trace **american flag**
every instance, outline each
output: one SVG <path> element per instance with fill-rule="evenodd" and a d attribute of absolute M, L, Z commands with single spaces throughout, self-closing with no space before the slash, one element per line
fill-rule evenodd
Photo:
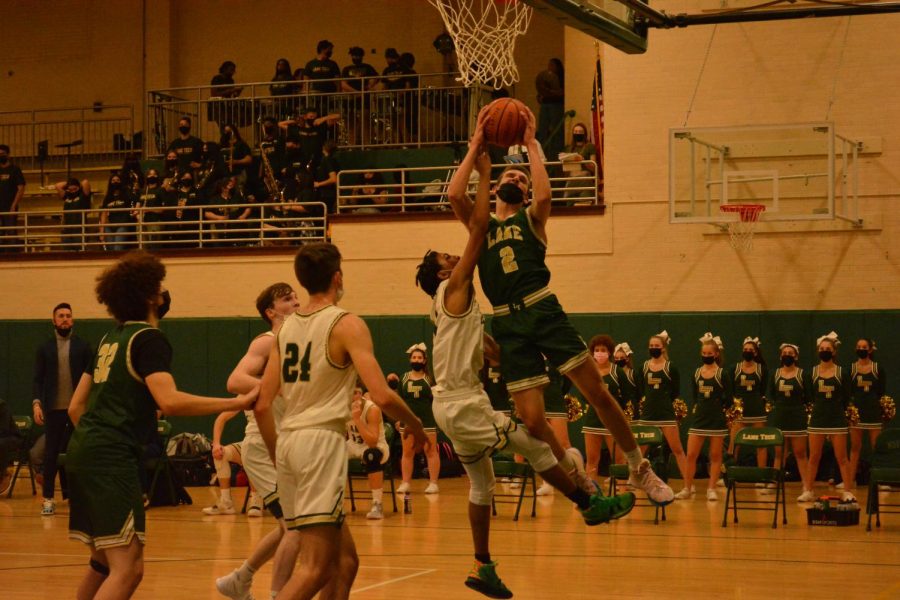
<path fill-rule="evenodd" d="M 591 107 L 593 136 L 597 157 L 597 185 L 598 203 L 603 203 L 604 178 L 604 168 L 603 170 L 604 156 L 603 129 L 604 123 L 604 111 L 602 91 L 602 79 L 601 62 L 598 56 L 596 63 L 596 69 L 595 73 Z"/>

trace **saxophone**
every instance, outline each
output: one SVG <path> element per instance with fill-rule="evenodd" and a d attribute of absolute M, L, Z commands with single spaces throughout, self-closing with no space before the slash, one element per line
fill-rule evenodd
<path fill-rule="evenodd" d="M 263 181 L 270 199 L 283 198 L 283 191 L 276 178 L 266 152 L 266 148 L 275 146 L 273 142 L 266 142 L 264 141 L 260 143 L 260 156 L 263 169 Z"/>

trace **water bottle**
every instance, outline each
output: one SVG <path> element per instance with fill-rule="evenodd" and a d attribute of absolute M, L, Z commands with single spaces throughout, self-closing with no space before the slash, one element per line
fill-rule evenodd
<path fill-rule="evenodd" d="M 403 500 L 403 510 L 404 514 L 411 514 L 412 512 L 411 496 L 410 492 L 405 492 Z"/>

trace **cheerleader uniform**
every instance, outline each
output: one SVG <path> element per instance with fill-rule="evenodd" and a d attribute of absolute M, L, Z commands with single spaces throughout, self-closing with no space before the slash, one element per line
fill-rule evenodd
<path fill-rule="evenodd" d="M 813 406 L 808 428 L 809 433 L 824 434 L 837 434 L 848 433 L 848 424 L 845 411 L 849 402 L 849 379 L 845 378 L 841 366 L 835 366 L 835 372 L 833 376 L 826 378 L 819 375 L 820 366 L 815 366 L 812 370 L 811 380 L 812 384 L 810 394 Z"/>
<path fill-rule="evenodd" d="M 631 403 L 633 411 L 633 400 L 635 396 L 635 386 L 632 373 L 614 364 L 610 368 L 609 373 L 603 376 L 603 380 L 612 396 L 626 414 L 627 405 Z M 610 432 L 601 421 L 593 406 L 588 406 L 585 413 L 582 428 L 583 433 L 610 435 Z M 579 392 L 572 392 L 584 403 Z"/>
<path fill-rule="evenodd" d="M 694 402 L 692 411 L 693 421 L 689 434 L 713 437 L 725 437 L 729 434 L 724 410 L 733 404 L 733 380 L 726 376 L 724 368 L 718 367 L 712 377 L 706 378 L 701 373 L 701 368 L 696 369 L 694 376 L 693 393 Z"/>
<path fill-rule="evenodd" d="M 807 435 L 807 417 L 806 406 L 811 385 L 808 375 L 803 369 L 798 368 L 796 374 L 791 377 L 787 377 L 782 374 L 782 368 L 777 368 L 770 382 L 768 397 L 772 403 L 772 409 L 768 417 L 768 425 L 780 429 L 785 437 L 803 437 Z"/>
<path fill-rule="evenodd" d="M 639 424 L 661 427 L 677 425 L 673 403 L 680 395 L 680 378 L 677 368 L 670 362 L 666 360 L 661 371 L 650 371 L 650 360 L 644 362 L 640 383 L 642 395 L 639 407 L 640 413 Z"/>
<path fill-rule="evenodd" d="M 860 429 L 882 430 L 880 398 L 884 395 L 886 378 L 885 373 L 878 363 L 873 361 L 871 365 L 872 369 L 870 373 L 861 373 L 857 371 L 858 363 L 854 362 L 851 366 L 851 381 L 850 388 L 851 398 L 859 413 L 859 423 L 853 427 Z"/>
<path fill-rule="evenodd" d="M 411 379 L 409 371 L 403 375 L 398 391 L 398 394 L 406 403 L 412 411 L 422 422 L 423 428 L 426 433 L 436 433 L 437 428 L 432 409 L 433 396 L 431 388 L 431 382 L 427 376 L 421 379 Z"/>
<path fill-rule="evenodd" d="M 765 385 L 767 381 L 767 371 L 764 365 L 757 363 L 755 373 L 745 373 L 742 369 L 742 362 L 735 365 L 733 372 L 733 383 L 734 397 L 741 400 L 743 410 L 742 414 L 741 423 L 745 424 L 766 423 L 765 399 Z"/>

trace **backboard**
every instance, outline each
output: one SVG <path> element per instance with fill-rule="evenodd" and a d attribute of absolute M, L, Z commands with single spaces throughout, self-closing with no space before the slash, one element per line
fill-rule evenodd
<path fill-rule="evenodd" d="M 617 0 L 522 0 L 527 4 L 531 5 L 536 11 L 556 19 L 565 25 L 579 30 L 629 54 L 637 54 L 647 52 L 647 26 L 636 18 L 635 12 Z"/>

